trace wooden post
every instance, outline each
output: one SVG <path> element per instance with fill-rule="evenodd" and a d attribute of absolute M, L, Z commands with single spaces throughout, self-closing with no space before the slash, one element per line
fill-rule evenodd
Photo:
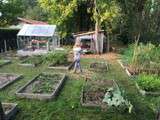
<path fill-rule="evenodd" d="M 16 39 L 17 45 L 17 49 L 19 49 L 19 37 L 17 35 L 17 41 Z"/>
<path fill-rule="evenodd" d="M 47 44 L 47 51 L 51 50 L 50 49 L 50 41 L 48 39 Z"/>
<path fill-rule="evenodd" d="M 109 40 L 110 36 L 109 37 L 109 33 L 108 31 L 107 38 L 107 52 L 111 51 L 110 50 L 110 44 Z"/>
<path fill-rule="evenodd" d="M 4 42 L 5 52 L 7 52 L 7 44 L 5 39 Z"/>

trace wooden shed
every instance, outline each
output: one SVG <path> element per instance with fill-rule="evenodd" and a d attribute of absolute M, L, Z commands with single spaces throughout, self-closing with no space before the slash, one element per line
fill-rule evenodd
<path fill-rule="evenodd" d="M 99 40 L 98 42 L 95 38 L 95 31 L 86 32 L 78 33 L 74 34 L 75 39 L 75 43 L 77 42 L 81 42 L 82 46 L 82 49 L 86 51 L 94 51 L 92 52 L 97 53 L 97 52 L 99 48 L 99 52 L 102 53 L 104 52 L 104 45 L 106 37 L 105 38 L 104 31 L 102 30 L 100 31 L 99 32 Z"/>

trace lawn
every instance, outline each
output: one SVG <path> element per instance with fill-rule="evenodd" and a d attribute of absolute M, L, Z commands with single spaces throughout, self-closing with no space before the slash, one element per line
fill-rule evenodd
<path fill-rule="evenodd" d="M 19 111 L 15 119 L 18 120 L 155 120 L 155 115 L 154 111 L 160 102 L 160 97 L 142 97 L 138 92 L 136 88 L 134 83 L 134 79 L 129 78 L 124 71 L 116 61 L 110 61 L 109 71 L 104 73 L 98 72 L 92 73 L 92 78 L 97 79 L 101 79 L 110 80 L 114 79 L 120 86 L 122 88 L 126 91 L 127 97 L 130 100 L 134 107 L 132 114 L 127 113 L 123 113 L 112 109 L 102 110 L 98 108 L 85 108 L 81 106 L 80 102 L 80 98 L 82 87 L 85 83 L 85 79 L 81 76 L 84 76 L 85 72 L 81 75 L 73 74 L 64 70 L 48 70 L 48 65 L 44 64 L 34 68 L 27 68 L 22 66 L 18 66 L 19 60 L 13 60 L 12 64 L 7 65 L 0 68 L 0 72 L 6 73 L 13 72 L 17 74 L 23 74 L 24 77 L 13 84 L 4 89 L 0 91 L 0 95 L 1 101 L 6 102 L 13 102 L 18 103 Z M 15 92 L 21 87 L 31 80 L 37 75 L 42 72 L 57 73 L 66 73 L 68 77 L 66 81 L 64 86 L 56 100 L 46 102 L 44 101 L 20 99 L 15 96 Z M 86 72 L 90 64 L 98 59 L 84 58 L 82 60 L 82 66 Z"/>

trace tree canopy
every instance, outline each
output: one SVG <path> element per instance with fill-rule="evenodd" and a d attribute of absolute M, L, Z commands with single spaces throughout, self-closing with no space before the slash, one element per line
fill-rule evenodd
<path fill-rule="evenodd" d="M 125 43 L 132 42 L 136 39 L 140 38 L 139 39 L 144 42 L 151 41 L 155 43 L 159 43 L 160 19 L 159 21 L 160 11 L 160 1 L 158 0 L 101 0 L 33 0 L 0 0 L 0 11 L 2 14 L 0 17 L 0 26 L 5 26 L 10 25 L 15 23 L 18 16 L 24 17 L 32 19 L 46 21 L 52 24 L 56 24 L 59 28 L 60 33 L 63 38 L 74 32 L 93 30 L 95 29 L 95 24 L 98 23 L 99 29 L 103 29 L 109 33 L 114 35 L 118 35 L 117 38 Z"/>

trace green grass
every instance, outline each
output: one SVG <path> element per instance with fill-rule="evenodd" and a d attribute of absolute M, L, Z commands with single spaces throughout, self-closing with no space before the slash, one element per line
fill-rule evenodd
<path fill-rule="evenodd" d="M 118 63 L 111 62 L 110 71 L 105 73 L 93 73 L 93 79 L 103 79 L 108 80 L 113 79 L 117 81 L 120 86 L 125 90 L 129 100 L 131 101 L 134 106 L 134 111 L 132 114 L 126 113 L 121 113 L 111 109 L 104 111 L 97 108 L 85 108 L 81 107 L 80 103 L 80 99 L 81 89 L 85 81 L 82 77 L 76 77 L 68 72 L 64 71 L 56 71 L 47 69 L 47 66 L 44 64 L 35 68 L 30 68 L 22 67 L 17 65 L 19 61 L 13 61 L 13 63 L 0 68 L 0 72 L 7 72 L 22 74 L 24 75 L 24 78 L 19 80 L 13 84 L 9 86 L 0 92 L 0 97 L 3 102 L 14 102 L 18 103 L 18 106 L 20 110 L 16 117 L 16 120 L 154 120 L 155 115 L 153 111 L 160 102 L 160 97 L 142 97 L 138 92 L 135 86 L 133 81 L 129 79 L 125 73 L 121 68 Z M 67 81 L 65 83 L 64 87 L 60 93 L 56 100 L 48 102 L 34 100 L 20 99 L 15 97 L 15 93 L 18 89 L 24 85 L 34 77 L 41 72 L 59 73 L 67 73 L 68 77 Z M 96 61 L 98 61 L 94 59 L 82 59 L 82 67 L 86 69 L 89 67 L 89 63 Z"/>
<path fill-rule="evenodd" d="M 6 62 L 4 60 L 0 59 L 0 65 L 4 64 Z"/>

